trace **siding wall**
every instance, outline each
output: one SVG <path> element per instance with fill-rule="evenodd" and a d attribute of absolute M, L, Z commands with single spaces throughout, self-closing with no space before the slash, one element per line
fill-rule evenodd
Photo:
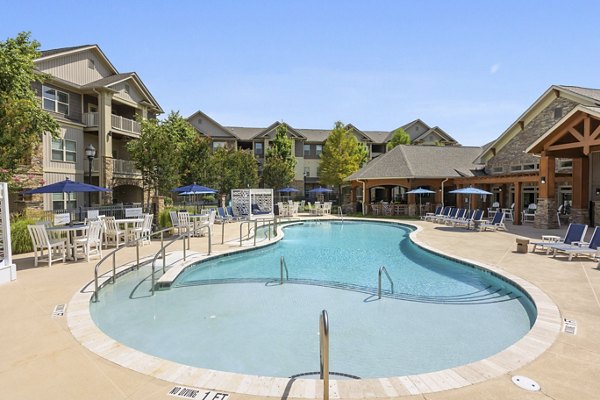
<path fill-rule="evenodd" d="M 32 86 L 39 100 L 40 107 L 43 108 L 42 97 L 42 87 L 45 86 L 62 91 L 69 94 L 69 114 L 65 116 L 65 115 L 46 110 L 54 117 L 58 119 L 65 119 L 76 122 L 82 122 L 82 115 L 81 94 L 73 92 L 49 83 L 43 85 L 39 82 L 33 82 Z"/>
<path fill-rule="evenodd" d="M 83 130 L 80 128 L 65 126 L 61 126 L 60 131 L 60 136 L 65 139 L 76 141 L 76 162 L 65 162 L 51 161 L 51 151 L 52 139 L 50 135 L 43 135 L 43 153 L 44 151 L 43 161 L 44 171 L 51 172 L 56 172 L 62 174 L 74 174 L 78 172 L 82 173 L 84 165 L 83 163 L 84 149 Z"/>
<path fill-rule="evenodd" d="M 137 90 L 136 85 L 132 84 L 134 83 L 126 79 L 126 81 L 116 84 L 110 87 L 112 89 L 118 91 L 118 93 L 114 94 L 114 98 L 122 99 L 128 102 L 138 103 L 145 99 L 142 94 Z M 126 92 L 125 85 L 129 85 L 129 93 Z"/>
<path fill-rule="evenodd" d="M 73 82 L 80 85 L 84 85 L 108 76 L 112 75 L 107 66 L 103 64 L 94 51 L 83 51 L 71 55 L 56 57 L 49 60 L 43 61 L 36 63 L 37 67 L 42 71 L 69 82 Z M 89 58 L 94 61 L 94 68 L 89 68 L 88 63 Z"/>
<path fill-rule="evenodd" d="M 188 119 L 188 122 L 198 130 L 204 135 L 209 137 L 216 141 L 223 140 L 229 140 L 234 139 L 233 135 L 232 135 L 219 126 L 208 119 L 201 116 L 195 116 L 194 118 Z"/>
<path fill-rule="evenodd" d="M 405 130 L 409 135 L 412 142 L 415 138 L 422 134 L 427 130 L 430 128 L 426 126 L 425 125 L 420 123 L 413 124 L 410 128 Z"/>

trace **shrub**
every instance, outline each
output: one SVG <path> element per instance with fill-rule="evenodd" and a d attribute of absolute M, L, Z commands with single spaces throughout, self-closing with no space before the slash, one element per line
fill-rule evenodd
<path fill-rule="evenodd" d="M 33 251 L 33 245 L 26 225 L 31 225 L 36 223 L 36 220 L 31 218 L 18 218 L 11 222 L 11 236 L 12 250 L 13 254 L 18 254 L 25 253 Z"/>
<path fill-rule="evenodd" d="M 161 211 L 158 218 L 158 223 L 161 229 L 165 228 L 170 227 L 172 226 L 169 213 L 172 209 L 166 209 L 162 211 Z"/>

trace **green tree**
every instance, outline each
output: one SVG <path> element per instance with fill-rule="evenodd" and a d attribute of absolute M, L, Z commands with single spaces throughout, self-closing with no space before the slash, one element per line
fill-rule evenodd
<path fill-rule="evenodd" d="M 16 172 L 41 141 L 41 136 L 45 132 L 57 137 L 59 130 L 59 125 L 48 113 L 40 108 L 40 103 L 32 87 L 34 81 L 42 82 L 48 79 L 47 75 L 35 72 L 34 60 L 40 56 L 39 49 L 41 43 L 30 39 L 30 33 L 24 32 L 18 34 L 16 38 L 10 38 L 0 44 L 0 180 L 10 182 Z M 20 185 L 14 180 L 13 184 Z"/>
<path fill-rule="evenodd" d="M 167 193 L 179 183 L 184 159 L 183 155 L 186 147 L 195 140 L 197 133 L 191 125 L 176 112 L 171 112 L 164 121 L 153 119 L 141 121 L 141 133 L 139 138 L 128 143 L 128 150 L 137 168 L 141 171 L 143 180 L 146 187 L 157 190 L 158 194 Z M 150 192 L 148 192 L 148 203 L 150 203 Z"/>
<path fill-rule="evenodd" d="M 412 144 L 411 143 L 410 135 L 401 128 L 399 128 L 394 131 L 392 136 L 390 140 L 387 145 L 387 149 L 388 151 L 401 144 L 406 145 Z"/>
<path fill-rule="evenodd" d="M 295 174 L 296 159 L 292 151 L 292 141 L 287 134 L 288 132 L 286 124 L 282 123 L 278 126 L 276 135 L 274 139 L 271 143 L 265 158 L 265 165 L 263 169 L 263 181 L 265 186 L 277 189 L 286 187 L 293 181 Z"/>
<path fill-rule="evenodd" d="M 346 128 L 342 122 L 338 121 L 324 144 L 319 167 L 321 181 L 326 184 L 338 186 L 339 193 L 341 193 L 341 185 L 346 177 L 357 171 L 366 161 L 368 156 L 368 151 L 365 145 L 359 142 L 352 132 Z"/>
<path fill-rule="evenodd" d="M 185 185 L 195 183 L 207 186 L 213 181 L 210 172 L 210 166 L 212 151 L 211 140 L 204 137 L 196 133 L 194 138 L 189 141 L 183 150 L 182 158 L 181 180 L 180 184 Z"/>
<path fill-rule="evenodd" d="M 210 173 L 212 177 L 211 187 L 217 190 L 223 199 L 229 195 L 232 189 L 239 188 L 256 187 L 258 183 L 258 164 L 251 151 L 247 150 L 236 150 L 232 148 L 221 147 L 216 150 L 211 157 L 210 166 Z"/>

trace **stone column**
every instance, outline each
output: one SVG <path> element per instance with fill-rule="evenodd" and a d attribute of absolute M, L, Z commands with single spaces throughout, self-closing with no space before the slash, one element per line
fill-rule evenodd
<path fill-rule="evenodd" d="M 100 154 L 101 160 L 100 165 L 100 169 L 104 174 L 105 183 L 103 185 L 102 183 L 98 186 L 104 187 L 111 190 L 110 192 L 101 192 L 99 202 L 102 206 L 102 204 L 112 204 L 113 197 L 113 193 L 112 191 L 114 187 L 113 177 L 114 175 L 113 160 L 112 156 L 108 157 Z"/>
<path fill-rule="evenodd" d="M 408 204 L 408 215 L 411 216 L 415 216 L 417 215 L 417 211 L 418 205 L 413 202 Z"/>
<path fill-rule="evenodd" d="M 554 229 L 558 228 L 557 213 L 557 204 L 555 198 L 538 198 L 537 206 L 534 223 L 534 228 L 545 229 Z"/>

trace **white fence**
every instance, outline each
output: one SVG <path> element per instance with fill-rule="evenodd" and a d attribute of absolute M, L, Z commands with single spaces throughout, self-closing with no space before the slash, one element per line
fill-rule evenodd
<path fill-rule="evenodd" d="M 6 183 L 0 183 L 0 284 L 12 281 L 16 279 L 16 267 L 12 260 L 11 239 L 10 224 L 9 209 L 8 186 Z"/>

